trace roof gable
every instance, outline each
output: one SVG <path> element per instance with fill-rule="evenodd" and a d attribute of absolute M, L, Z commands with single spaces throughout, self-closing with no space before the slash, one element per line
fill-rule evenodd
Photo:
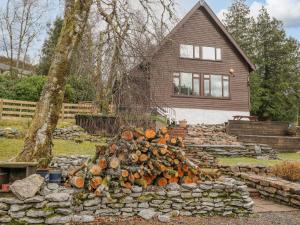
<path fill-rule="evenodd" d="M 204 0 L 200 0 L 184 17 L 172 30 L 163 40 L 154 53 L 154 56 L 161 48 L 170 38 L 173 35 L 177 32 L 179 28 L 183 26 L 189 19 L 198 9 L 202 8 L 206 11 L 208 15 L 216 24 L 224 34 L 225 36 L 234 47 L 241 56 L 244 61 L 248 64 L 250 72 L 255 70 L 255 66 L 240 47 L 239 46 L 232 36 L 231 36 L 222 23 L 214 13 L 212 10 Z"/>

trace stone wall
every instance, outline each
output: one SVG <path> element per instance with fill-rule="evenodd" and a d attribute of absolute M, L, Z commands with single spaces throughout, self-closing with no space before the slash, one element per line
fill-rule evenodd
<path fill-rule="evenodd" d="M 204 182 L 198 185 L 194 184 L 180 186 L 176 184 L 170 184 L 166 188 L 150 187 L 146 190 L 134 185 L 131 189 L 112 188 L 110 192 L 104 193 L 103 197 L 97 197 L 93 194 L 83 193 L 79 193 L 78 190 L 70 189 L 53 184 L 49 184 L 41 189 L 40 193 L 34 197 L 22 201 L 14 197 L 4 197 L 0 198 L 0 224 L 8 223 L 12 221 L 23 221 L 32 224 L 38 223 L 41 224 L 67 224 L 71 222 L 91 222 L 98 216 L 120 216 L 127 217 L 137 215 L 147 218 L 148 214 L 165 215 L 179 215 L 183 216 L 200 215 L 246 215 L 252 212 L 253 202 L 243 182 L 228 178 L 223 178 L 223 180 L 212 182 Z"/>
<path fill-rule="evenodd" d="M 17 129 L 18 128 L 13 128 L 8 127 L 4 128 L 0 128 L 0 137 L 9 138 L 15 139 L 16 138 L 20 138 L 24 137 L 24 133 Z"/>
<path fill-rule="evenodd" d="M 273 159 L 277 159 L 277 152 L 267 145 L 259 144 L 241 144 L 239 145 L 188 145 L 187 147 L 187 151 L 191 150 L 192 151 L 201 151 L 206 152 L 215 156 L 230 157 L 252 157 L 256 158 Z"/>
<path fill-rule="evenodd" d="M 53 138 L 57 139 L 70 140 L 79 141 L 77 142 L 89 141 L 94 142 L 99 141 L 99 137 L 97 136 L 90 135 L 85 132 L 84 129 L 79 126 L 73 125 L 75 126 L 71 126 L 63 128 L 56 128 L 53 133 Z"/>
<path fill-rule="evenodd" d="M 54 156 L 49 166 L 53 168 L 57 168 L 62 170 L 62 175 L 63 179 L 65 179 L 67 175 L 68 171 L 74 167 L 78 167 L 80 166 L 90 158 L 90 156 L 80 155 L 76 155 L 72 156 Z"/>
<path fill-rule="evenodd" d="M 257 175 L 253 174 L 241 173 L 237 176 L 247 183 L 251 187 L 257 189 L 261 196 L 265 198 L 269 199 L 288 205 L 295 207 L 300 208 L 300 183 L 296 183 L 287 181 L 277 177 Z"/>
<path fill-rule="evenodd" d="M 217 168 L 224 174 L 232 176 L 235 176 L 235 174 L 242 173 L 249 173 L 258 174 L 262 174 L 266 175 L 271 174 L 270 167 L 269 167 L 262 165 L 240 165 L 234 166 L 218 165 Z"/>

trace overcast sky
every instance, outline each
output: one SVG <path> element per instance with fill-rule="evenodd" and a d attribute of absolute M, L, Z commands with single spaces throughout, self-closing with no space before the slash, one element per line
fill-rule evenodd
<path fill-rule="evenodd" d="M 288 35 L 292 36 L 300 41 L 300 0 L 247 0 L 247 4 L 250 6 L 252 15 L 257 16 L 260 8 L 264 5 L 268 9 L 271 16 L 283 21 Z M 232 0 L 207 0 L 207 2 L 220 19 L 224 13 L 232 3 Z M 50 13 L 48 13 L 43 16 L 43 20 L 46 21 L 51 22 L 55 19 L 57 15 L 61 14 L 62 10 L 59 4 L 59 0 L 48 0 L 48 4 L 50 5 Z M 37 41 L 31 49 L 30 54 L 32 59 L 36 62 L 38 58 L 39 51 L 46 36 L 46 29 L 40 31 L 40 34 Z M 182 16 L 186 14 L 199 0 L 178 0 L 179 4 L 179 14 Z M 4 6 L 7 0 L 0 0 L 0 8 Z"/>

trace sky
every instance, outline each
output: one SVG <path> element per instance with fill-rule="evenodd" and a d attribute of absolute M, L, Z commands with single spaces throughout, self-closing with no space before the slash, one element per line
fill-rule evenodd
<path fill-rule="evenodd" d="M 263 5 L 267 8 L 271 16 L 283 21 L 285 29 L 288 35 L 292 36 L 300 41 L 300 0 L 247 0 L 246 2 L 248 6 L 249 6 L 251 10 L 251 14 L 256 17 L 259 11 Z M 221 20 L 223 13 L 229 8 L 232 3 L 232 0 L 205 0 L 208 4 L 218 16 Z M 183 11 L 179 13 L 185 13 L 189 11 L 199 0 L 179 0 L 181 10 Z"/>
<path fill-rule="evenodd" d="M 284 27 L 288 35 L 292 36 L 300 41 L 300 0 L 247 0 L 246 2 L 251 9 L 251 13 L 255 18 L 258 14 L 259 10 L 262 6 L 266 7 L 271 15 L 272 16 L 284 22 Z M 62 14 L 62 9 L 61 0 L 47 0 L 48 6 L 47 8 L 48 12 L 42 17 L 43 21 L 52 22 L 57 16 Z M 225 11 L 229 8 L 232 3 L 232 0 L 205 0 L 209 5 L 218 16 L 221 20 Z M 47 29 L 41 29 L 38 39 L 34 44 L 31 49 L 30 55 L 31 59 L 36 62 L 38 59 L 40 50 L 47 33 Z M 179 12 L 179 16 L 184 16 L 199 0 L 177 0 L 179 4 L 178 7 Z M 0 8 L 5 5 L 7 0 L 0 0 Z"/>

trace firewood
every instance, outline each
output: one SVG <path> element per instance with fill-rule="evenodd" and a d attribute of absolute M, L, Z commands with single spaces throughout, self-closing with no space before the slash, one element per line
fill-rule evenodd
<path fill-rule="evenodd" d="M 166 127 L 164 127 L 160 129 L 160 132 L 163 134 L 167 134 L 168 130 Z"/>
<path fill-rule="evenodd" d="M 97 165 L 93 165 L 90 169 L 89 172 L 94 176 L 99 176 L 101 173 L 102 169 Z"/>
<path fill-rule="evenodd" d="M 127 130 L 126 130 L 122 132 L 121 137 L 123 140 L 128 141 L 132 141 L 133 139 L 133 133 L 131 131 Z"/>
<path fill-rule="evenodd" d="M 135 163 L 138 162 L 139 158 L 137 154 L 131 154 L 130 157 L 131 161 Z"/>
<path fill-rule="evenodd" d="M 139 157 L 139 161 L 144 162 L 148 160 L 148 156 L 145 154 L 141 154 Z"/>
<path fill-rule="evenodd" d="M 81 166 L 72 171 L 68 174 L 70 177 L 73 176 L 75 176 L 78 172 L 87 167 L 87 163 L 83 163 Z"/>
<path fill-rule="evenodd" d="M 100 160 L 99 158 L 98 165 L 102 170 L 107 168 L 107 162 L 105 158 L 101 158 Z"/>
<path fill-rule="evenodd" d="M 133 173 L 134 179 L 139 179 L 141 176 L 139 172 L 135 172 L 134 175 Z"/>
<path fill-rule="evenodd" d="M 106 176 L 102 181 L 101 185 L 98 186 L 95 192 L 95 195 L 98 196 L 102 196 L 103 192 L 108 190 L 109 186 L 109 183 L 111 179 L 109 176 Z"/>
<path fill-rule="evenodd" d="M 185 184 L 189 184 L 193 183 L 193 179 L 191 177 L 187 176 L 186 176 L 184 177 L 183 178 L 183 183 Z"/>
<path fill-rule="evenodd" d="M 102 182 L 102 178 L 99 176 L 95 176 L 97 177 L 93 177 L 90 181 L 90 186 L 94 189 L 96 189 Z"/>
<path fill-rule="evenodd" d="M 165 155 L 167 152 L 167 148 L 160 147 L 162 148 L 159 149 L 160 153 L 160 154 Z"/>
<path fill-rule="evenodd" d="M 115 154 L 116 150 L 117 152 L 118 146 L 116 144 L 112 144 L 109 149 L 110 149 L 110 154 Z"/>
<path fill-rule="evenodd" d="M 131 189 L 132 186 L 130 182 L 123 182 L 125 181 L 121 182 L 121 186 L 128 189 Z"/>
<path fill-rule="evenodd" d="M 71 176 L 70 183 L 71 185 L 76 188 L 81 189 L 84 187 L 84 178 L 80 176 L 73 176 L 72 178 Z"/>
<path fill-rule="evenodd" d="M 126 170 L 122 170 L 121 175 L 123 178 L 128 177 L 129 176 L 129 172 Z"/>
<path fill-rule="evenodd" d="M 146 129 L 145 134 L 145 136 L 147 140 L 151 140 L 155 138 L 156 136 L 156 132 L 152 129 Z"/>
<path fill-rule="evenodd" d="M 168 184 L 168 180 L 166 178 L 162 177 L 157 180 L 157 184 L 159 187 L 163 187 L 167 185 Z"/>
<path fill-rule="evenodd" d="M 171 177 L 168 179 L 168 183 L 178 183 L 178 178 L 176 177 Z"/>
<path fill-rule="evenodd" d="M 148 186 L 147 181 L 143 179 L 137 179 L 133 182 L 136 184 L 145 188 Z"/>
<path fill-rule="evenodd" d="M 120 164 L 120 160 L 116 157 L 114 157 L 110 159 L 110 164 L 109 162 L 110 168 L 114 169 L 118 168 Z"/>

